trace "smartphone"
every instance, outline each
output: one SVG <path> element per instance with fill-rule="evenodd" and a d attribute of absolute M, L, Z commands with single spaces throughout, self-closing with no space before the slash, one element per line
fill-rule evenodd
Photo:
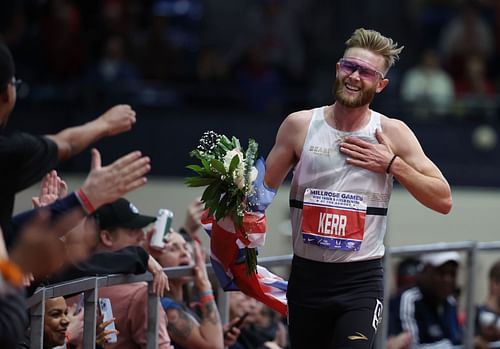
<path fill-rule="evenodd" d="M 246 317 L 250 314 L 247 312 L 245 312 L 240 318 L 233 326 L 233 327 L 237 327 L 238 328 L 242 326 L 244 321 L 245 321 Z"/>
<path fill-rule="evenodd" d="M 235 322 L 229 330 L 224 332 L 224 336 L 226 336 L 228 332 L 229 332 L 234 328 L 240 328 L 243 324 L 246 318 L 249 314 L 248 312 L 245 312 L 236 323 Z"/>
<path fill-rule="evenodd" d="M 79 300 L 77 304 L 73 315 L 78 315 L 80 313 L 84 303 L 84 294 L 83 291 L 80 295 Z"/>
<path fill-rule="evenodd" d="M 165 236 L 169 233 L 171 228 L 173 217 L 173 212 L 167 209 L 160 209 L 157 215 L 157 219 L 155 223 L 155 233 L 151 236 L 150 246 L 158 248 L 163 248 L 165 244 L 164 240 Z"/>
<path fill-rule="evenodd" d="M 108 298 L 99 298 L 99 305 L 101 313 L 103 316 L 103 322 L 107 321 L 113 318 L 112 308 L 110 299 Z M 109 338 L 108 343 L 116 343 L 117 341 L 117 337 L 116 333 L 113 333 L 108 335 L 110 339 Z M 113 322 L 106 326 L 105 330 L 115 330 L 115 326 L 114 322 Z"/>

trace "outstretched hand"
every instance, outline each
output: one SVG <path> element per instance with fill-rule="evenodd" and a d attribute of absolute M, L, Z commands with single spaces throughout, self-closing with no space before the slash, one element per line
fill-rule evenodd
<path fill-rule="evenodd" d="M 183 227 L 191 236 L 195 235 L 201 226 L 201 219 L 203 212 L 205 208 L 204 204 L 199 197 L 195 199 L 189 205 L 187 210 L 185 222 Z"/>
<path fill-rule="evenodd" d="M 96 209 L 103 205 L 114 201 L 128 193 L 145 184 L 147 181 L 145 174 L 149 172 L 151 168 L 150 163 L 150 158 L 142 155 L 140 151 L 134 151 L 120 158 L 107 166 L 102 167 L 100 154 L 96 149 L 92 149 L 91 171 L 85 181 L 81 188 Z"/>
<path fill-rule="evenodd" d="M 40 193 L 38 197 L 32 197 L 32 202 L 34 207 L 38 208 L 46 206 L 52 203 L 58 199 L 66 196 L 68 192 L 68 187 L 65 181 L 60 178 L 55 170 L 51 170 L 42 180 L 40 186 Z"/>
<path fill-rule="evenodd" d="M 379 129 L 377 129 L 375 134 L 376 138 L 379 143 L 373 144 L 356 137 L 350 136 L 345 138 L 343 142 L 339 144 L 340 152 L 347 156 L 346 162 L 351 165 L 363 168 L 374 172 L 381 173 L 385 172 L 389 163 L 394 155 L 390 145 L 390 142 L 383 132 Z"/>

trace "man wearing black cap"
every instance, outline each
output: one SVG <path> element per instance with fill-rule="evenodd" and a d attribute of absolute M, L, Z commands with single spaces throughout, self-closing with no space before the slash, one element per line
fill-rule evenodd
<path fill-rule="evenodd" d="M 140 214 L 138 209 L 130 202 L 123 197 L 111 203 L 103 206 L 96 210 L 93 215 L 97 232 L 98 243 L 96 249 L 96 255 L 100 255 L 104 261 L 107 252 L 113 252 L 116 259 L 118 251 L 130 251 L 135 247 L 142 250 L 144 254 L 148 254 L 140 248 L 145 240 L 145 228 L 156 220 L 155 217 Z M 147 328 L 147 284 L 143 282 L 119 285 L 99 289 L 99 298 L 110 298 L 116 327 L 119 331 L 118 340 L 114 347 L 124 349 L 146 348 Z M 163 295 L 163 290 L 168 287 L 168 280 L 161 267 L 152 257 L 148 255 L 148 270 L 154 275 L 153 286 L 156 294 Z M 171 348 L 170 339 L 166 330 L 167 319 L 166 314 L 159 304 L 159 336 L 158 341 L 160 349 Z M 107 273 L 117 272 L 116 268 L 123 269 L 123 265 L 110 265 L 109 260 L 101 265 Z M 125 264 L 129 264 L 135 260 L 131 256 Z M 134 272 L 132 269 L 127 272 Z"/>
<path fill-rule="evenodd" d="M 98 237 L 99 241 L 97 250 L 117 250 L 130 245 L 141 245 L 145 239 L 145 234 L 143 229 L 156 220 L 156 218 L 151 216 L 141 215 L 136 207 L 130 202 L 124 198 L 120 198 L 112 203 L 103 206 L 97 210 L 93 215 L 99 230 Z"/>
<path fill-rule="evenodd" d="M 0 174 L 0 224 L 5 231 L 5 226 L 12 214 L 15 194 L 35 183 L 56 166 L 59 162 L 67 159 L 82 151 L 89 145 L 106 136 L 113 136 L 129 130 L 136 121 L 135 112 L 127 105 L 119 105 L 110 109 L 94 120 L 82 125 L 65 129 L 55 135 L 37 136 L 24 133 L 15 133 L 8 136 L 0 134 L 0 163 L 2 167 Z M 17 96 L 16 90 L 20 83 L 15 76 L 15 65 L 10 51 L 4 44 L 0 43 L 0 130 L 6 125 L 11 112 L 14 108 Z"/>

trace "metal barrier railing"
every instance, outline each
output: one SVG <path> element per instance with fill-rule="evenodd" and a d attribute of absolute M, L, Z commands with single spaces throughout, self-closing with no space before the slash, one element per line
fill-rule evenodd
<path fill-rule="evenodd" d="M 474 270 L 477 263 L 477 255 L 478 251 L 483 251 L 500 250 L 500 241 L 488 242 L 466 241 L 467 242 L 441 243 L 406 246 L 387 248 L 384 259 L 384 304 L 383 317 L 388 319 L 388 305 L 392 270 L 391 266 L 393 257 L 400 257 L 409 256 L 432 252 L 455 251 L 462 251 L 467 253 L 467 258 L 465 266 L 467 279 L 465 284 L 467 291 L 465 305 L 466 316 L 465 333 L 463 348 L 473 348 L 474 336 L 474 308 L 475 278 L 476 274 Z M 376 348 L 386 348 L 386 343 L 388 332 L 387 321 L 382 321 L 382 325 L 377 337 Z"/>
<path fill-rule="evenodd" d="M 28 300 L 31 316 L 31 349 L 41 349 L 43 344 L 43 337 L 45 300 L 54 297 L 71 295 L 84 292 L 84 330 L 83 349 L 95 349 L 97 290 L 102 287 L 145 281 L 148 282 L 148 320 L 147 349 L 157 349 L 158 325 L 158 311 L 159 297 L 152 292 L 152 276 L 149 272 L 141 275 L 112 275 L 82 278 L 38 289 Z M 428 252 L 455 251 L 462 251 L 467 253 L 466 271 L 467 281 L 466 314 L 474 314 L 474 290 L 475 276 L 474 269 L 477 264 L 477 251 L 500 250 L 500 241 L 488 242 L 467 241 L 467 242 L 429 244 L 387 248 L 384 260 L 384 281 L 385 285 L 384 306 L 384 318 L 388 317 L 389 294 L 390 290 L 389 284 L 392 277 L 391 258 L 415 255 Z M 268 257 L 259 257 L 259 265 L 266 267 L 291 265 L 292 255 Z M 223 323 L 227 322 L 229 313 L 228 294 L 219 289 L 218 296 L 218 306 Z M 474 332 L 474 316 L 467 316 L 465 332 L 464 348 L 473 348 Z M 169 278 L 173 278 L 193 274 L 193 268 L 188 266 L 165 268 L 165 272 Z M 380 349 L 385 348 L 388 328 L 387 321 L 383 321 L 376 342 L 376 347 Z M 496 343 L 490 348 L 500 348 L 500 343 Z M 207 270 L 212 273 L 211 265 L 207 264 Z"/>

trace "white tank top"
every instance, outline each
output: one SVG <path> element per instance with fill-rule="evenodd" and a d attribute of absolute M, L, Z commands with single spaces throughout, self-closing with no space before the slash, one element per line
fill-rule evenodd
<path fill-rule="evenodd" d="M 290 205 L 294 254 L 301 257 L 322 262 L 346 262 L 368 260 L 383 257 L 385 249 L 383 243 L 387 221 L 387 208 L 392 190 L 393 176 L 383 173 L 377 173 L 358 167 L 346 164 L 346 156 L 339 152 L 339 143 L 347 136 L 355 136 L 371 143 L 378 143 L 375 136 L 375 129 L 381 128 L 380 115 L 372 110 L 369 123 L 360 130 L 349 132 L 340 131 L 332 127 L 325 121 L 324 107 L 313 109 L 313 114 L 299 161 L 294 169 L 290 192 Z M 326 248 L 304 242 L 302 231 L 303 210 L 300 208 L 304 200 L 304 194 L 307 188 L 359 194 L 363 196 L 365 202 L 368 207 L 365 222 L 363 239 L 358 251 L 348 251 Z"/>

